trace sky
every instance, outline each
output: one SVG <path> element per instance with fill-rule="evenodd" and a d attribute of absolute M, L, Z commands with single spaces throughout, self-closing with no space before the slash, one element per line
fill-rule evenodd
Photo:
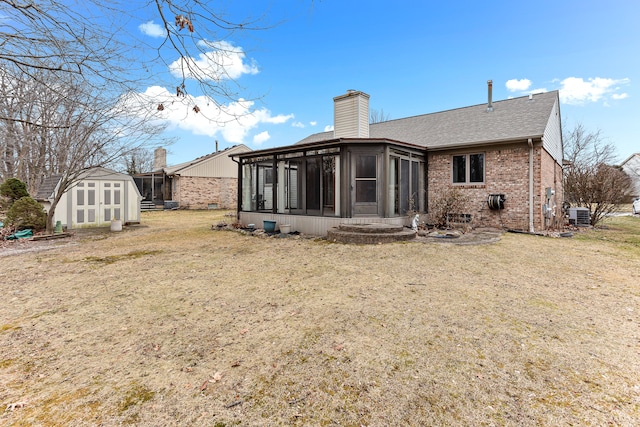
<path fill-rule="evenodd" d="M 485 103 L 487 99 L 487 80 L 493 80 L 493 101 L 559 89 L 563 127 L 568 130 L 580 123 L 589 131 L 600 131 L 604 139 L 617 147 L 618 162 L 640 151 L 638 124 L 640 105 L 640 3 L 626 0 L 594 1 L 438 1 L 272 0 L 238 0 L 227 3 L 230 16 L 258 15 L 266 29 L 228 34 L 223 40 L 204 40 L 212 58 L 223 49 L 225 70 L 211 68 L 212 79 L 236 86 L 237 98 L 210 102 L 194 89 L 188 93 L 202 109 L 200 114 L 180 108 L 169 108 L 176 87 L 169 87 L 166 79 L 146 79 L 139 92 L 165 100 L 162 120 L 167 126 L 165 136 L 175 141 L 168 148 L 168 165 L 181 163 L 215 151 L 215 140 L 221 149 L 242 143 L 255 150 L 293 144 L 311 134 L 333 129 L 333 98 L 352 88 L 370 94 L 370 109 L 394 119 Z M 161 40 L 159 22 L 151 10 L 138 14 L 131 24 L 140 38 L 152 44 Z M 152 70 L 151 76 L 170 75 L 176 64 L 169 60 Z M 240 119 L 218 124 L 210 118 L 221 117 L 218 110 L 240 114 Z M 207 56 L 192 58 L 206 65 Z"/>

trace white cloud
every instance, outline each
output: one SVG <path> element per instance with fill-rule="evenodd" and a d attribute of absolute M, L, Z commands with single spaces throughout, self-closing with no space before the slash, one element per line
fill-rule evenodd
<path fill-rule="evenodd" d="M 326 132 L 335 130 L 334 129 L 334 126 L 332 125 L 328 125 L 324 127 L 324 131 Z"/>
<path fill-rule="evenodd" d="M 629 97 L 627 93 L 615 94 L 616 93 L 612 94 L 612 99 L 617 100 L 621 100 Z"/>
<path fill-rule="evenodd" d="M 316 121 L 312 121 L 308 123 L 311 125 L 309 126 L 316 126 L 317 124 L 317 122 Z"/>
<path fill-rule="evenodd" d="M 292 127 L 301 128 L 305 128 L 305 126 L 302 122 L 296 121 L 292 123 Z"/>
<path fill-rule="evenodd" d="M 166 35 L 164 29 L 160 25 L 153 22 L 153 21 L 149 21 L 142 24 L 138 27 L 141 32 L 146 35 L 152 37 L 162 37 Z"/>
<path fill-rule="evenodd" d="M 282 124 L 293 118 L 293 114 L 287 115 L 272 115 L 270 111 L 266 109 L 253 110 L 254 102 L 241 99 L 221 105 L 219 105 L 204 96 L 195 97 L 190 95 L 179 97 L 165 88 L 157 86 L 148 88 L 144 93 L 130 96 L 122 101 L 132 106 L 128 111 L 137 111 L 142 107 L 147 110 L 152 109 L 156 110 L 155 120 L 167 125 L 167 130 L 183 130 L 198 135 L 202 135 L 210 137 L 220 136 L 229 143 L 243 143 L 249 132 L 263 124 Z M 254 136 L 254 142 L 260 144 L 270 137 L 266 131 Z M 194 106 L 198 106 L 199 112 L 193 110 Z M 162 109 L 157 111 L 158 105 L 162 105 Z"/>
<path fill-rule="evenodd" d="M 619 85 L 625 85 L 629 83 L 629 78 L 620 79 L 600 78 L 598 77 L 585 79 L 576 77 L 568 77 L 560 82 L 560 97 L 561 101 L 568 104 L 581 105 L 587 102 L 597 102 L 601 100 L 605 101 L 608 96 L 614 99 L 622 99 L 627 96 L 623 93 L 615 93 L 620 90 Z"/>
<path fill-rule="evenodd" d="M 253 139 L 254 144 L 259 145 L 267 141 L 271 138 L 267 130 L 262 132 L 254 136 Z"/>
<path fill-rule="evenodd" d="M 226 41 L 212 42 L 202 41 L 197 44 L 204 51 L 199 54 L 197 59 L 193 58 L 179 59 L 169 65 L 169 70 L 175 77 L 182 78 L 183 74 L 187 78 L 196 78 L 207 80 L 220 81 L 230 79 L 236 79 L 245 74 L 256 74 L 260 71 L 254 61 L 246 62 L 246 56 L 241 47 L 236 47 Z"/>
<path fill-rule="evenodd" d="M 511 79 L 507 81 L 505 85 L 508 90 L 512 92 L 521 91 L 525 91 L 530 87 L 532 82 L 528 79 Z"/>

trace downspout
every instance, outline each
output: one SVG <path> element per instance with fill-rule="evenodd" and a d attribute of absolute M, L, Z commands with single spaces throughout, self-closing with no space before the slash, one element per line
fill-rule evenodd
<path fill-rule="evenodd" d="M 237 163 L 238 165 L 238 173 L 237 198 L 236 220 L 239 221 L 240 219 L 239 213 L 242 206 L 242 180 L 243 182 L 242 173 L 242 165 L 240 161 L 236 161 L 233 156 L 229 156 L 233 162 Z"/>
<path fill-rule="evenodd" d="M 531 137 L 527 140 L 529 148 L 529 232 L 534 233 L 534 186 L 534 154 L 533 141 Z"/>

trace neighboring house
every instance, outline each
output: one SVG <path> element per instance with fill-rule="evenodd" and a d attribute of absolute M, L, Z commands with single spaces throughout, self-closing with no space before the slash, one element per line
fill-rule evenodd
<path fill-rule="evenodd" d="M 635 153 L 622 162 L 620 166 L 625 173 L 631 178 L 632 182 L 632 197 L 640 197 L 640 153 Z"/>
<path fill-rule="evenodd" d="M 489 82 L 488 103 L 435 113 L 369 124 L 369 95 L 356 90 L 334 98 L 334 131 L 314 134 L 293 145 L 233 155 L 239 161 L 238 170 L 241 190 L 238 195 L 238 215 L 240 223 L 262 225 L 262 220 L 274 220 L 281 224 L 290 224 L 293 230 L 325 236 L 328 228 L 344 223 L 378 222 L 408 225 L 410 212 L 429 213 L 432 203 L 456 189 L 470 200 L 464 212 L 451 212 L 475 225 L 532 231 L 542 230 L 553 226 L 562 215 L 560 208 L 563 200 L 562 171 L 563 149 L 558 91 L 492 102 Z"/>
<path fill-rule="evenodd" d="M 166 167 L 166 149 L 157 149 L 154 154 L 154 171 L 149 173 L 135 175 L 135 180 L 145 201 L 152 201 L 156 205 L 189 209 L 236 209 L 237 187 L 238 189 L 237 165 L 230 156 L 251 151 L 247 146 L 241 144 L 203 156 L 191 161 L 172 166 Z"/>
<path fill-rule="evenodd" d="M 80 177 L 62 196 L 55 209 L 53 224 L 60 220 L 63 227 L 70 229 L 110 225 L 112 220 L 121 220 L 123 224 L 140 223 L 140 203 L 142 198 L 131 176 L 100 167 L 96 167 L 86 171 Z M 60 184 L 61 175 L 55 175 L 45 179 L 38 192 L 36 198 L 43 206 L 48 211 Z"/>

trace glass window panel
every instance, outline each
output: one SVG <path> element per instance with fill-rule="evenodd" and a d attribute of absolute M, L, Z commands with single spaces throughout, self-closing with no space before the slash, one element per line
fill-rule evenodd
<path fill-rule="evenodd" d="M 409 180 L 410 172 L 409 168 L 410 164 L 409 160 L 401 159 L 400 182 L 400 214 L 405 215 L 410 207 L 410 198 L 411 196 L 409 190 L 410 184 Z"/>
<path fill-rule="evenodd" d="M 326 156 L 322 158 L 323 174 L 323 214 L 331 215 L 335 213 L 335 180 L 336 156 Z"/>
<path fill-rule="evenodd" d="M 313 158 L 307 159 L 306 188 L 306 210 L 320 210 L 320 193 L 321 189 L 320 182 L 320 175 L 321 167 L 320 165 L 321 159 L 317 157 L 318 158 Z"/>
<path fill-rule="evenodd" d="M 95 190 L 88 190 L 88 202 L 87 204 L 92 206 L 95 205 Z"/>
<path fill-rule="evenodd" d="M 120 208 L 115 208 L 114 211 L 114 219 L 119 220 L 121 219 L 120 214 Z"/>
<path fill-rule="evenodd" d="M 95 209 L 88 209 L 88 222 L 92 222 L 91 223 L 95 222 Z"/>
<path fill-rule="evenodd" d="M 104 192 L 104 202 L 106 205 L 110 205 L 111 203 L 111 190 L 109 189 L 105 189 Z"/>
<path fill-rule="evenodd" d="M 410 208 L 416 211 L 421 211 L 420 194 L 419 181 L 419 177 L 420 163 L 415 161 L 411 163 L 411 200 L 412 202 Z"/>
<path fill-rule="evenodd" d="M 111 183 L 104 183 L 104 187 L 111 187 Z"/>
<path fill-rule="evenodd" d="M 265 184 L 273 184 L 273 168 L 265 168 L 264 172 L 264 176 Z"/>
<path fill-rule="evenodd" d="M 395 214 L 399 214 L 399 194 L 398 181 L 399 165 L 400 159 L 396 157 L 390 157 L 389 174 L 389 211 Z"/>
<path fill-rule="evenodd" d="M 95 182 L 89 182 L 88 185 L 88 187 L 95 187 Z"/>
<path fill-rule="evenodd" d="M 114 204 L 120 204 L 121 202 L 121 195 L 120 190 L 114 190 Z"/>
<path fill-rule="evenodd" d="M 84 223 L 84 210 L 81 209 L 76 211 L 77 218 L 76 221 L 78 223 Z"/>
<path fill-rule="evenodd" d="M 356 160 L 356 178 L 376 178 L 376 155 L 359 155 Z"/>
<path fill-rule="evenodd" d="M 377 201 L 376 194 L 376 180 L 361 180 L 356 182 L 356 202 L 371 202 L 375 203 Z"/>
<path fill-rule="evenodd" d="M 114 187 L 118 187 L 118 188 L 122 185 L 119 183 L 114 183 Z"/>
<path fill-rule="evenodd" d="M 78 189 L 77 192 L 77 205 L 80 206 L 84 205 L 84 190 L 82 189 Z"/>
<path fill-rule="evenodd" d="M 77 187 L 84 187 L 84 182 L 81 182 L 77 184 Z"/>
<path fill-rule="evenodd" d="M 286 190 L 286 207 L 290 209 L 298 209 L 302 207 L 298 205 L 300 199 L 301 201 L 302 193 L 301 177 L 298 171 L 301 166 L 301 161 L 290 161 L 286 170 L 286 182 L 287 186 Z"/>
<path fill-rule="evenodd" d="M 469 175 L 470 182 L 474 182 L 476 183 L 484 181 L 484 154 L 473 154 L 469 156 L 470 170 L 470 177 Z"/>
<path fill-rule="evenodd" d="M 246 211 L 250 211 L 255 209 L 252 196 L 252 165 L 244 164 L 242 170 L 242 210 Z"/>
<path fill-rule="evenodd" d="M 453 170 L 453 183 L 462 183 L 466 182 L 466 156 L 462 155 L 462 156 L 452 156 Z"/>
<path fill-rule="evenodd" d="M 109 208 L 105 208 L 104 213 L 104 220 L 107 221 L 111 221 L 111 209 Z"/>

